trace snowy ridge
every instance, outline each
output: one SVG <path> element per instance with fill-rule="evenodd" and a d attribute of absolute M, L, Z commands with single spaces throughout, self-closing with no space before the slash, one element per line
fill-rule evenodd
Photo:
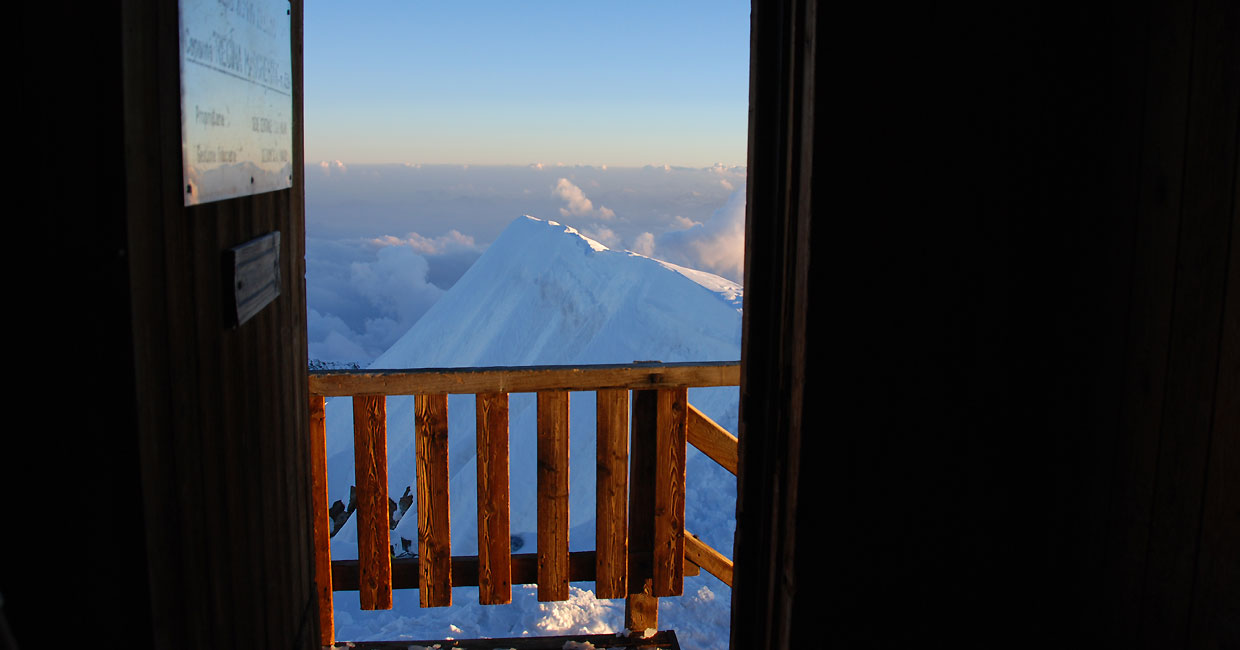
<path fill-rule="evenodd" d="M 742 288 L 729 280 L 628 252 L 613 251 L 566 225 L 525 216 L 516 219 L 457 283 L 407 333 L 373 363 L 371 368 L 451 367 L 585 363 L 627 363 L 639 358 L 671 361 L 738 360 Z M 679 328 L 721 313 L 726 309 L 733 312 L 721 326 L 699 332 L 710 339 L 688 344 Z M 692 282 L 669 277 L 673 272 Z M 606 339 L 621 336 L 621 345 Z M 638 320 L 617 319 L 622 314 Z"/>
<path fill-rule="evenodd" d="M 558 222 L 519 216 L 444 296 L 397 342 L 370 366 L 375 369 L 526 365 L 629 363 L 639 359 L 672 362 L 738 360 L 740 355 L 742 287 L 726 279 L 625 251 L 615 251 Z M 449 397 L 449 459 L 452 554 L 477 555 L 475 444 L 475 406 L 472 394 Z M 534 394 L 510 395 L 510 464 L 511 530 L 520 553 L 536 550 L 536 458 Z M 570 396 L 570 549 L 594 549 L 594 443 L 595 393 L 577 391 Z M 736 478 L 690 447 L 688 462 L 687 527 L 726 555 L 731 555 Z M 389 496 L 397 501 L 415 481 L 412 396 L 388 397 Z M 327 402 L 329 499 L 347 502 L 353 479 L 351 399 L 334 397 Z M 706 573 L 685 583 L 685 604 L 694 603 L 699 619 L 727 621 L 728 589 Z M 690 389 L 690 402 L 729 430 L 736 432 L 738 388 Z M 398 555 L 404 539 L 417 551 L 416 501 L 391 534 Z M 353 519 L 333 538 L 332 553 L 337 560 L 357 557 Z M 361 625 L 373 613 L 356 611 L 356 595 L 337 594 L 337 609 Z M 452 632 L 433 627 L 433 618 L 408 638 L 430 638 Z M 522 630 L 477 629 L 475 635 L 521 634 Z M 529 618 L 529 611 L 509 621 L 515 626 Z M 598 601 L 600 608 L 609 603 L 623 607 L 622 601 Z M 497 607 L 485 607 L 488 616 L 498 616 Z M 529 599 L 528 607 L 547 607 Z M 594 597 L 587 590 L 577 599 Z M 462 622 L 445 614 L 456 626 Z"/>

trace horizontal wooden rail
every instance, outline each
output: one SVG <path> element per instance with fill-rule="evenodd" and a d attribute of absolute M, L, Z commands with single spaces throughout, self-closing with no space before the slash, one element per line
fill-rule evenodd
<path fill-rule="evenodd" d="M 688 407 L 688 442 L 706 455 L 714 460 L 734 475 L 737 475 L 738 457 L 738 439 L 691 404 Z"/>
<path fill-rule="evenodd" d="M 685 545 L 685 557 L 692 564 L 702 568 L 719 579 L 730 587 L 732 586 L 733 562 L 712 547 L 706 544 L 694 535 L 686 530 Z"/>
<path fill-rule="evenodd" d="M 406 558 L 396 558 L 392 560 L 392 580 L 394 589 L 418 589 L 420 582 L 419 557 Z M 331 564 L 332 591 L 357 591 L 359 586 L 359 563 L 355 560 L 333 560 Z M 570 582 L 594 581 L 596 577 L 596 551 L 576 551 L 568 554 L 568 578 Z M 538 584 L 538 553 L 511 554 L 511 584 Z M 478 556 L 453 556 L 451 571 L 453 586 L 478 586 L 480 562 Z M 630 556 L 629 561 L 637 572 L 647 574 L 652 570 L 650 553 L 635 553 Z M 684 565 L 684 576 L 700 575 L 700 567 L 686 557 Z"/>
<path fill-rule="evenodd" d="M 309 375 L 310 393 L 324 396 L 446 394 L 534 392 L 554 390 L 581 391 L 611 388 L 643 389 L 692 387 L 739 386 L 740 362 L 711 362 L 704 363 L 605 364 L 601 365 L 502 367 L 401 370 L 345 370 L 317 371 Z"/>

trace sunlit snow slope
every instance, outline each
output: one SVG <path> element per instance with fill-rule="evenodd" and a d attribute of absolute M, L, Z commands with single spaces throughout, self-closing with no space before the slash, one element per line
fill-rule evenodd
<path fill-rule="evenodd" d="M 739 360 L 742 292 L 740 285 L 714 275 L 683 268 L 629 252 L 613 251 L 559 223 L 527 217 L 516 218 L 462 278 L 399 340 L 370 366 L 375 369 L 521 365 L 626 363 L 641 359 L 673 362 Z M 452 547 L 454 555 L 476 555 L 475 397 L 466 395 L 449 397 L 450 502 Z M 511 531 L 524 545 L 520 552 L 533 552 L 536 541 L 536 459 L 534 394 L 513 394 L 510 406 Z M 594 393 L 571 393 L 570 546 L 575 550 L 594 549 Z M 689 487 L 686 516 L 688 528 L 725 553 L 730 555 L 736 479 L 691 448 L 688 461 Z M 397 501 L 415 481 L 412 397 L 388 398 L 389 495 Z M 351 399 L 334 397 L 327 402 L 328 455 L 330 499 L 347 502 L 353 478 Z M 689 401 L 724 426 L 736 432 L 737 388 L 691 389 Z M 351 520 L 332 540 L 335 559 L 356 558 L 355 530 Z M 402 537 L 416 547 L 416 502 L 393 532 L 392 541 L 399 555 Z"/>

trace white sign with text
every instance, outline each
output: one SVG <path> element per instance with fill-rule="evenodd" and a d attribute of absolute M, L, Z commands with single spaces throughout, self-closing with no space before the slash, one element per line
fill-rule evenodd
<path fill-rule="evenodd" d="M 292 186 L 292 69 L 289 0 L 179 0 L 182 142 L 186 206 L 288 188 Z"/>

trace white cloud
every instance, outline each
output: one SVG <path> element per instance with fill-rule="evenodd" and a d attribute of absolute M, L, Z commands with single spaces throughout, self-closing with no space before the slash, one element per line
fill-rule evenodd
<path fill-rule="evenodd" d="M 562 216 L 585 216 L 591 214 L 594 210 L 592 202 L 587 198 L 582 190 L 566 178 L 560 178 L 552 194 L 567 202 L 567 207 L 560 210 Z"/>
<path fill-rule="evenodd" d="M 382 247 L 378 252 L 378 259 L 372 263 L 354 262 L 351 266 L 350 284 L 357 293 L 369 299 L 381 312 L 395 317 L 397 322 L 410 326 L 432 304 L 439 298 L 444 291 L 426 281 L 429 264 L 425 257 L 404 246 Z"/>
<path fill-rule="evenodd" d="M 679 230 L 684 230 L 697 225 L 701 225 L 701 223 L 679 215 L 673 216 L 672 225 L 673 228 Z"/>
<path fill-rule="evenodd" d="M 614 218 L 615 212 L 601 205 L 596 211 L 593 203 L 580 188 L 566 178 L 560 178 L 553 190 L 553 195 L 563 200 L 567 205 L 559 210 L 562 217 L 577 216 L 596 216 L 603 219 L 609 219 Z"/>
<path fill-rule="evenodd" d="M 677 264 L 714 273 L 737 282 L 743 281 L 745 228 L 745 189 L 743 185 L 734 192 L 725 205 L 714 213 L 705 223 L 691 225 L 688 229 L 666 232 L 654 242 L 658 258 Z"/>
<path fill-rule="evenodd" d="M 438 255 L 455 252 L 466 251 L 482 251 L 473 238 L 454 229 L 441 236 L 429 238 L 414 232 L 409 233 L 407 237 L 403 238 L 387 235 L 369 240 L 373 244 L 383 247 L 392 246 L 407 246 L 417 252 L 426 255 Z"/>
<path fill-rule="evenodd" d="M 319 167 L 323 170 L 323 172 L 328 174 L 335 173 L 346 173 L 348 170 L 346 165 L 341 160 L 328 161 L 324 160 L 319 163 Z"/>
<path fill-rule="evenodd" d="M 635 238 L 631 251 L 650 257 L 654 255 L 655 241 L 653 233 L 649 232 L 643 232 Z"/>
<path fill-rule="evenodd" d="M 308 295 L 307 334 L 311 357 L 319 359 L 367 363 L 391 346 L 445 291 L 429 280 L 435 273 L 430 260 L 450 261 L 451 255 L 432 258 L 419 253 L 405 239 L 384 237 L 374 240 L 329 241 L 307 238 L 307 289 Z M 442 248 L 455 245 L 456 238 L 430 240 Z"/>

